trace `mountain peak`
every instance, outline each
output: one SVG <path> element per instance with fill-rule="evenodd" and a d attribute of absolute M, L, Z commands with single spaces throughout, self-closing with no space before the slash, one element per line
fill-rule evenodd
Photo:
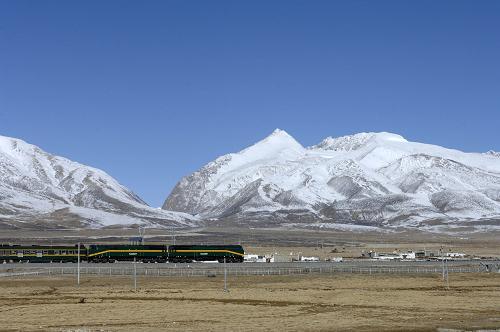
<path fill-rule="evenodd" d="M 405 138 L 400 135 L 387 132 L 369 132 L 367 133 L 364 132 L 360 133 L 333 138 L 332 136 L 328 137 L 318 144 L 310 148 L 315 149 L 329 150 L 340 151 L 349 151 L 356 150 L 368 143 L 373 141 L 382 142 L 392 141 L 393 142 L 408 142 Z"/>
<path fill-rule="evenodd" d="M 500 152 L 497 152 L 493 150 L 491 150 L 489 151 L 484 154 L 496 157 L 500 157 Z"/>
<path fill-rule="evenodd" d="M 284 130 L 277 128 L 267 137 L 279 137 L 295 140 L 289 133 Z"/>
<path fill-rule="evenodd" d="M 279 135 L 285 136 L 289 136 L 291 137 L 286 131 L 279 128 L 276 128 L 271 134 L 270 136 L 281 136 Z"/>
<path fill-rule="evenodd" d="M 404 137 L 398 134 L 387 132 L 380 132 L 376 133 L 369 133 L 371 134 L 379 139 L 387 140 L 388 141 L 407 142 L 409 141 L 404 138 Z"/>
<path fill-rule="evenodd" d="M 0 151 L 9 151 L 13 149 L 15 145 L 22 144 L 22 145 L 31 146 L 31 145 L 19 139 L 14 138 L 0 135 Z"/>
<path fill-rule="evenodd" d="M 264 149 L 269 149 L 278 151 L 286 149 L 299 150 L 303 150 L 303 146 L 298 142 L 290 135 L 286 131 L 279 129 L 275 129 L 270 135 L 246 149 L 240 152 L 248 152 L 249 150 Z"/>

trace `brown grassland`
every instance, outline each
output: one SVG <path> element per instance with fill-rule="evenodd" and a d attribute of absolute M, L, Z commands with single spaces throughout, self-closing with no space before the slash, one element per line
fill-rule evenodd
<path fill-rule="evenodd" d="M 440 329 L 476 330 L 483 329 L 500 329 L 500 273 L 484 274 L 450 274 L 449 289 L 443 282 L 440 275 L 415 276 L 338 274 L 334 275 L 275 276 L 234 277 L 229 278 L 229 292 L 223 292 L 223 280 L 219 278 L 194 277 L 190 278 L 139 278 L 137 292 L 133 292 L 131 278 L 84 277 L 80 286 L 76 287 L 74 278 L 0 278 L 0 331 L 7 331 L 209 331 L 436 331 Z"/>

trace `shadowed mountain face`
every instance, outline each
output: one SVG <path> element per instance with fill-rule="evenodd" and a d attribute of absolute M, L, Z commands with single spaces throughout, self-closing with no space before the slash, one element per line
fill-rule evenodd
<path fill-rule="evenodd" d="M 437 146 L 411 142 L 398 135 L 387 133 L 364 133 L 337 138 L 328 138 L 313 147 L 305 148 L 283 130 L 276 130 L 269 137 L 242 151 L 220 157 L 180 181 L 166 200 L 163 209 L 185 212 L 204 218 L 229 219 L 245 223 L 288 224 L 321 224 L 323 228 L 338 223 L 345 223 L 380 226 L 423 227 L 429 225 L 446 224 L 448 228 L 466 222 L 473 226 L 475 222 L 483 228 L 499 228 L 498 218 L 500 214 L 500 160 L 497 153 L 466 153 Z M 493 220 L 491 224 L 479 223 L 480 219 Z"/>
<path fill-rule="evenodd" d="M 44 227 L 70 227 L 144 224 L 167 225 L 189 225 L 192 217 L 184 214 L 150 208 L 137 196 L 103 171 L 74 162 L 64 158 L 52 155 L 35 146 L 20 140 L 0 136 L 0 227 L 11 227 L 35 226 Z"/>

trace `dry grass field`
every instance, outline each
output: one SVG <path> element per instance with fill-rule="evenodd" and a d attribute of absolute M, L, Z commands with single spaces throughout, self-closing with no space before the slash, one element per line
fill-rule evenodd
<path fill-rule="evenodd" d="M 229 279 L 229 293 L 223 292 L 223 280 L 219 278 L 194 277 L 185 279 L 167 278 L 139 278 L 139 291 L 133 292 L 131 278 L 83 278 L 80 287 L 75 287 L 75 279 L 39 278 L 0 279 L 0 331 L 239 331 L 437 331 L 445 329 L 467 330 L 500 329 L 500 274 L 450 274 L 449 288 L 446 288 L 439 275 L 426 276 L 362 275 L 339 274 L 330 275 L 237 277 Z"/>

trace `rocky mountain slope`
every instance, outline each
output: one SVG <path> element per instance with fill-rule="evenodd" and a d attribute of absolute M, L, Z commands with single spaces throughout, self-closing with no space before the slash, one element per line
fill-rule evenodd
<path fill-rule="evenodd" d="M 276 130 L 268 137 L 243 151 L 222 156 L 181 180 L 166 200 L 162 209 L 184 212 L 206 219 L 230 220 L 239 222 L 272 225 L 291 225 L 295 227 L 336 227 L 342 224 L 374 226 L 437 228 L 441 227 L 477 230 L 500 229 L 500 159 L 496 152 L 480 153 L 466 153 L 433 145 L 410 142 L 398 135 L 389 133 L 363 133 L 337 138 L 328 137 L 316 145 L 306 148 L 284 131 Z"/>
<path fill-rule="evenodd" d="M 103 171 L 74 162 L 64 158 L 52 155 L 35 146 L 18 139 L 0 136 L 0 227 L 41 227 L 45 228 L 72 227 L 95 227 L 116 225 L 120 226 L 138 224 L 185 226 L 191 225 L 196 219 L 186 214 L 150 208 L 136 195 Z"/>

